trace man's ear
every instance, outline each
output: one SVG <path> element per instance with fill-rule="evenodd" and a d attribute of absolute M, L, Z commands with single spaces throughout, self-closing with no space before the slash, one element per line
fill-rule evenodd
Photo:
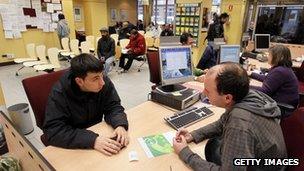
<path fill-rule="evenodd" d="M 75 80 L 76 84 L 80 87 L 84 84 L 84 80 L 82 78 L 78 77 L 76 77 Z"/>
<path fill-rule="evenodd" d="M 233 96 L 230 94 L 226 94 L 225 98 L 226 104 L 231 104 L 233 101 Z"/>

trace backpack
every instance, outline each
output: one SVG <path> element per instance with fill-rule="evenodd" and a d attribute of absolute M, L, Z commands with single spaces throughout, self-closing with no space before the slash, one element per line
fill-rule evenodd
<path fill-rule="evenodd" d="M 206 39 L 205 37 L 204 43 L 206 40 L 210 41 L 214 41 L 214 38 L 220 38 L 224 37 L 224 31 L 223 27 L 219 22 L 215 22 L 215 23 L 210 24 L 207 34 Z"/>

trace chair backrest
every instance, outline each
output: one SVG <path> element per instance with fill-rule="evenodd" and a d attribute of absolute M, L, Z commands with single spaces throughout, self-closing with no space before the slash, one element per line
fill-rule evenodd
<path fill-rule="evenodd" d="M 54 48 L 49 48 L 48 51 L 48 56 L 51 64 L 55 66 L 57 67 L 55 68 L 60 68 L 60 65 L 58 57 L 59 52 L 58 48 L 52 47 Z"/>
<path fill-rule="evenodd" d="M 141 30 L 140 30 L 137 32 L 144 36 L 145 35 L 145 31 Z"/>
<path fill-rule="evenodd" d="M 70 51 L 69 44 L 69 38 L 65 37 L 61 39 L 61 45 L 62 43 L 63 50 Z"/>
<path fill-rule="evenodd" d="M 50 92 L 54 84 L 56 83 L 66 70 L 61 70 L 54 72 L 50 73 L 36 76 L 24 79 L 22 82 L 24 88 L 30 104 L 33 110 L 36 121 L 36 125 L 40 128 L 42 128 L 45 116 L 45 111 L 48 98 Z"/>
<path fill-rule="evenodd" d="M 112 34 L 109 36 L 115 40 L 115 45 L 117 45 L 118 41 L 118 39 L 119 35 L 117 34 Z"/>
<path fill-rule="evenodd" d="M 30 43 L 26 45 L 26 47 L 27 55 L 31 58 L 37 58 L 37 57 L 35 49 L 35 44 L 34 43 Z"/>
<path fill-rule="evenodd" d="M 40 45 L 36 47 L 36 52 L 37 56 L 41 62 L 42 61 L 47 62 L 46 55 L 46 46 L 44 45 Z"/>
<path fill-rule="evenodd" d="M 72 39 L 70 42 L 71 52 L 72 52 L 76 55 L 77 55 L 81 52 L 79 52 L 79 46 L 78 48 L 79 42 L 79 40 L 77 39 Z"/>
<path fill-rule="evenodd" d="M 95 46 L 94 47 L 95 39 L 93 35 L 88 35 L 90 36 L 86 36 L 86 42 L 88 42 L 89 48 L 94 48 Z"/>
<path fill-rule="evenodd" d="M 151 37 L 147 37 L 145 38 L 146 42 L 146 46 L 149 47 L 153 47 L 154 42 L 154 38 Z"/>
<path fill-rule="evenodd" d="M 145 38 L 148 37 L 153 37 L 153 32 L 151 31 L 147 31 L 145 34 Z"/>
<path fill-rule="evenodd" d="M 115 53 L 116 51 L 115 55 L 115 59 L 118 60 L 120 59 L 121 55 L 121 47 L 119 46 L 115 46 Z"/>
<path fill-rule="evenodd" d="M 289 117 L 282 119 L 280 124 L 281 126 L 288 154 L 288 158 L 298 158 L 301 160 L 299 161 L 304 161 L 304 136 L 303 138 L 304 132 L 304 107 L 301 107 L 297 109 Z M 304 162 L 300 162 L 300 165 L 287 168 L 289 169 L 287 170 L 304 170 Z"/>
<path fill-rule="evenodd" d="M 147 59 L 149 68 L 150 78 L 150 82 L 155 83 L 153 84 L 159 85 L 161 81 L 160 76 L 160 65 L 159 56 L 159 52 L 152 51 L 154 52 L 148 52 L 146 56 L 147 56 Z"/>
<path fill-rule="evenodd" d="M 157 47 L 157 49 L 160 45 L 160 38 L 158 37 L 159 38 L 155 38 L 154 43 L 154 47 Z"/>
<path fill-rule="evenodd" d="M 90 53 L 90 47 L 88 42 L 86 41 L 82 42 L 81 43 L 81 53 Z"/>
<path fill-rule="evenodd" d="M 120 42 L 120 47 L 123 49 L 129 44 L 130 40 L 128 39 L 121 39 Z"/>

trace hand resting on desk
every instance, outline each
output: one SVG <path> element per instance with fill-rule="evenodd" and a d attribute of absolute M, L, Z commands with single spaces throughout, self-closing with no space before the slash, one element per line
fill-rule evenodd
<path fill-rule="evenodd" d="M 129 144 L 129 139 L 127 131 L 123 127 L 119 126 L 114 130 L 113 135 L 112 137 L 116 137 L 116 140 L 106 137 L 100 136 L 96 138 L 94 145 L 94 149 L 106 155 L 111 156 L 114 154 L 117 154 L 121 149 Z"/>
<path fill-rule="evenodd" d="M 181 150 L 185 148 L 186 146 L 187 148 L 187 143 L 189 143 L 193 141 L 193 137 L 192 136 L 189 132 L 189 131 L 183 128 L 177 131 L 176 136 L 173 140 L 173 147 L 176 154 L 179 154 Z"/>

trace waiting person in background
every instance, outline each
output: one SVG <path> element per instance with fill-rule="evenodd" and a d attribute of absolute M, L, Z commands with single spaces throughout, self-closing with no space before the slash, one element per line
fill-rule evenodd
<path fill-rule="evenodd" d="M 150 22 L 146 28 L 146 32 L 151 31 L 153 31 L 155 28 L 155 24 L 152 22 Z"/>
<path fill-rule="evenodd" d="M 137 23 L 137 30 L 144 30 L 144 25 L 142 20 L 138 20 Z"/>
<path fill-rule="evenodd" d="M 111 63 L 112 65 L 114 61 L 115 49 L 115 40 L 109 36 L 108 28 L 104 27 L 100 29 L 101 37 L 98 42 L 97 51 L 98 57 L 104 64 L 105 62 L 105 74 L 107 74 L 110 70 Z"/>
<path fill-rule="evenodd" d="M 174 34 L 172 30 L 171 29 L 169 24 L 166 24 L 164 30 L 162 31 L 160 36 L 174 36 Z"/>
<path fill-rule="evenodd" d="M 135 59 L 139 61 L 145 60 L 141 58 L 137 58 L 139 57 L 137 56 L 144 55 L 146 51 L 146 46 L 145 39 L 141 34 L 140 35 L 136 29 L 132 29 L 131 32 L 130 41 L 128 45 L 126 46 L 127 52 L 127 54 L 122 54 L 122 56 L 120 58 L 119 67 L 121 67 L 120 73 L 121 72 L 127 72 L 131 66 L 134 59 Z M 125 58 L 128 58 L 128 60 L 126 64 L 125 63 Z"/>
<path fill-rule="evenodd" d="M 298 82 L 297 78 L 293 71 L 291 67 L 292 67 L 291 54 L 289 48 L 283 45 L 276 45 L 276 46 L 269 48 L 268 63 L 270 64 L 271 68 L 267 75 L 264 75 L 252 72 L 248 72 L 251 78 L 256 79 L 263 82 L 262 87 L 251 86 L 256 89 L 268 95 L 273 98 L 276 102 L 283 103 L 291 105 L 296 108 L 299 101 Z"/>
<path fill-rule="evenodd" d="M 47 138 L 49 144 L 55 146 L 72 149 L 80 148 L 81 149 L 94 149 L 105 154 L 110 156 L 119 152 L 122 148 L 124 146 L 128 145 L 129 140 L 128 135 L 128 121 L 124 109 L 121 105 L 121 101 L 113 84 L 110 79 L 102 74 L 103 66 L 98 59 L 93 56 L 94 55 L 84 53 L 77 56 L 71 60 L 71 67 L 60 79 L 53 87 L 50 94 L 46 108 L 45 118 L 43 126 L 43 131 Z M 113 140 L 109 137 L 101 135 L 86 129 L 102 121 L 104 119 L 107 124 L 109 124 L 114 129 L 112 137 L 116 137 L 116 140 Z"/>
<path fill-rule="evenodd" d="M 61 43 L 61 39 L 64 38 L 69 38 L 70 31 L 67 21 L 66 22 L 64 14 L 60 13 L 59 15 L 58 13 L 58 20 L 59 20 L 57 24 L 57 34 L 60 42 L 61 48 L 63 48 Z"/>
<path fill-rule="evenodd" d="M 184 32 L 180 37 L 180 42 L 183 46 L 187 45 L 192 46 L 194 42 L 192 34 Z"/>
<path fill-rule="evenodd" d="M 122 27 L 119 31 L 119 35 L 118 40 L 125 39 L 129 39 L 130 35 L 129 24 L 128 22 L 123 22 Z"/>
<path fill-rule="evenodd" d="M 173 148 L 180 158 L 194 170 L 250 170 L 284 170 L 285 166 L 277 165 L 266 166 L 262 165 L 238 166 L 234 165 L 234 158 L 256 158 L 260 159 L 267 158 L 286 158 L 287 154 L 283 134 L 279 122 L 280 114 L 280 110 L 275 101 L 265 94 L 259 91 L 249 90 L 249 78 L 245 70 L 239 64 L 233 63 L 224 63 L 213 67 L 207 72 L 204 83 L 204 93 L 208 98 L 211 104 L 218 107 L 227 109 L 218 120 L 206 126 L 190 132 L 185 129 L 180 129 L 173 140 Z M 198 143 L 206 139 L 209 139 L 205 148 L 205 152 L 206 160 L 202 159 L 197 153 L 193 153 L 187 144 L 193 142 Z"/>
<path fill-rule="evenodd" d="M 214 16 L 214 23 L 210 24 L 205 40 L 208 40 L 208 43 L 211 44 L 214 42 L 214 38 L 224 38 L 224 41 L 227 41 L 227 38 L 225 38 L 224 33 L 224 26 L 223 26 L 229 19 L 229 15 L 227 13 L 223 13 L 219 16 L 218 20 L 216 16 Z"/>
<path fill-rule="evenodd" d="M 217 54 L 216 50 L 214 50 L 213 46 L 208 44 L 204 52 L 197 65 L 197 69 L 198 68 L 202 70 L 205 70 L 210 68 L 216 65 L 217 61 Z"/>

